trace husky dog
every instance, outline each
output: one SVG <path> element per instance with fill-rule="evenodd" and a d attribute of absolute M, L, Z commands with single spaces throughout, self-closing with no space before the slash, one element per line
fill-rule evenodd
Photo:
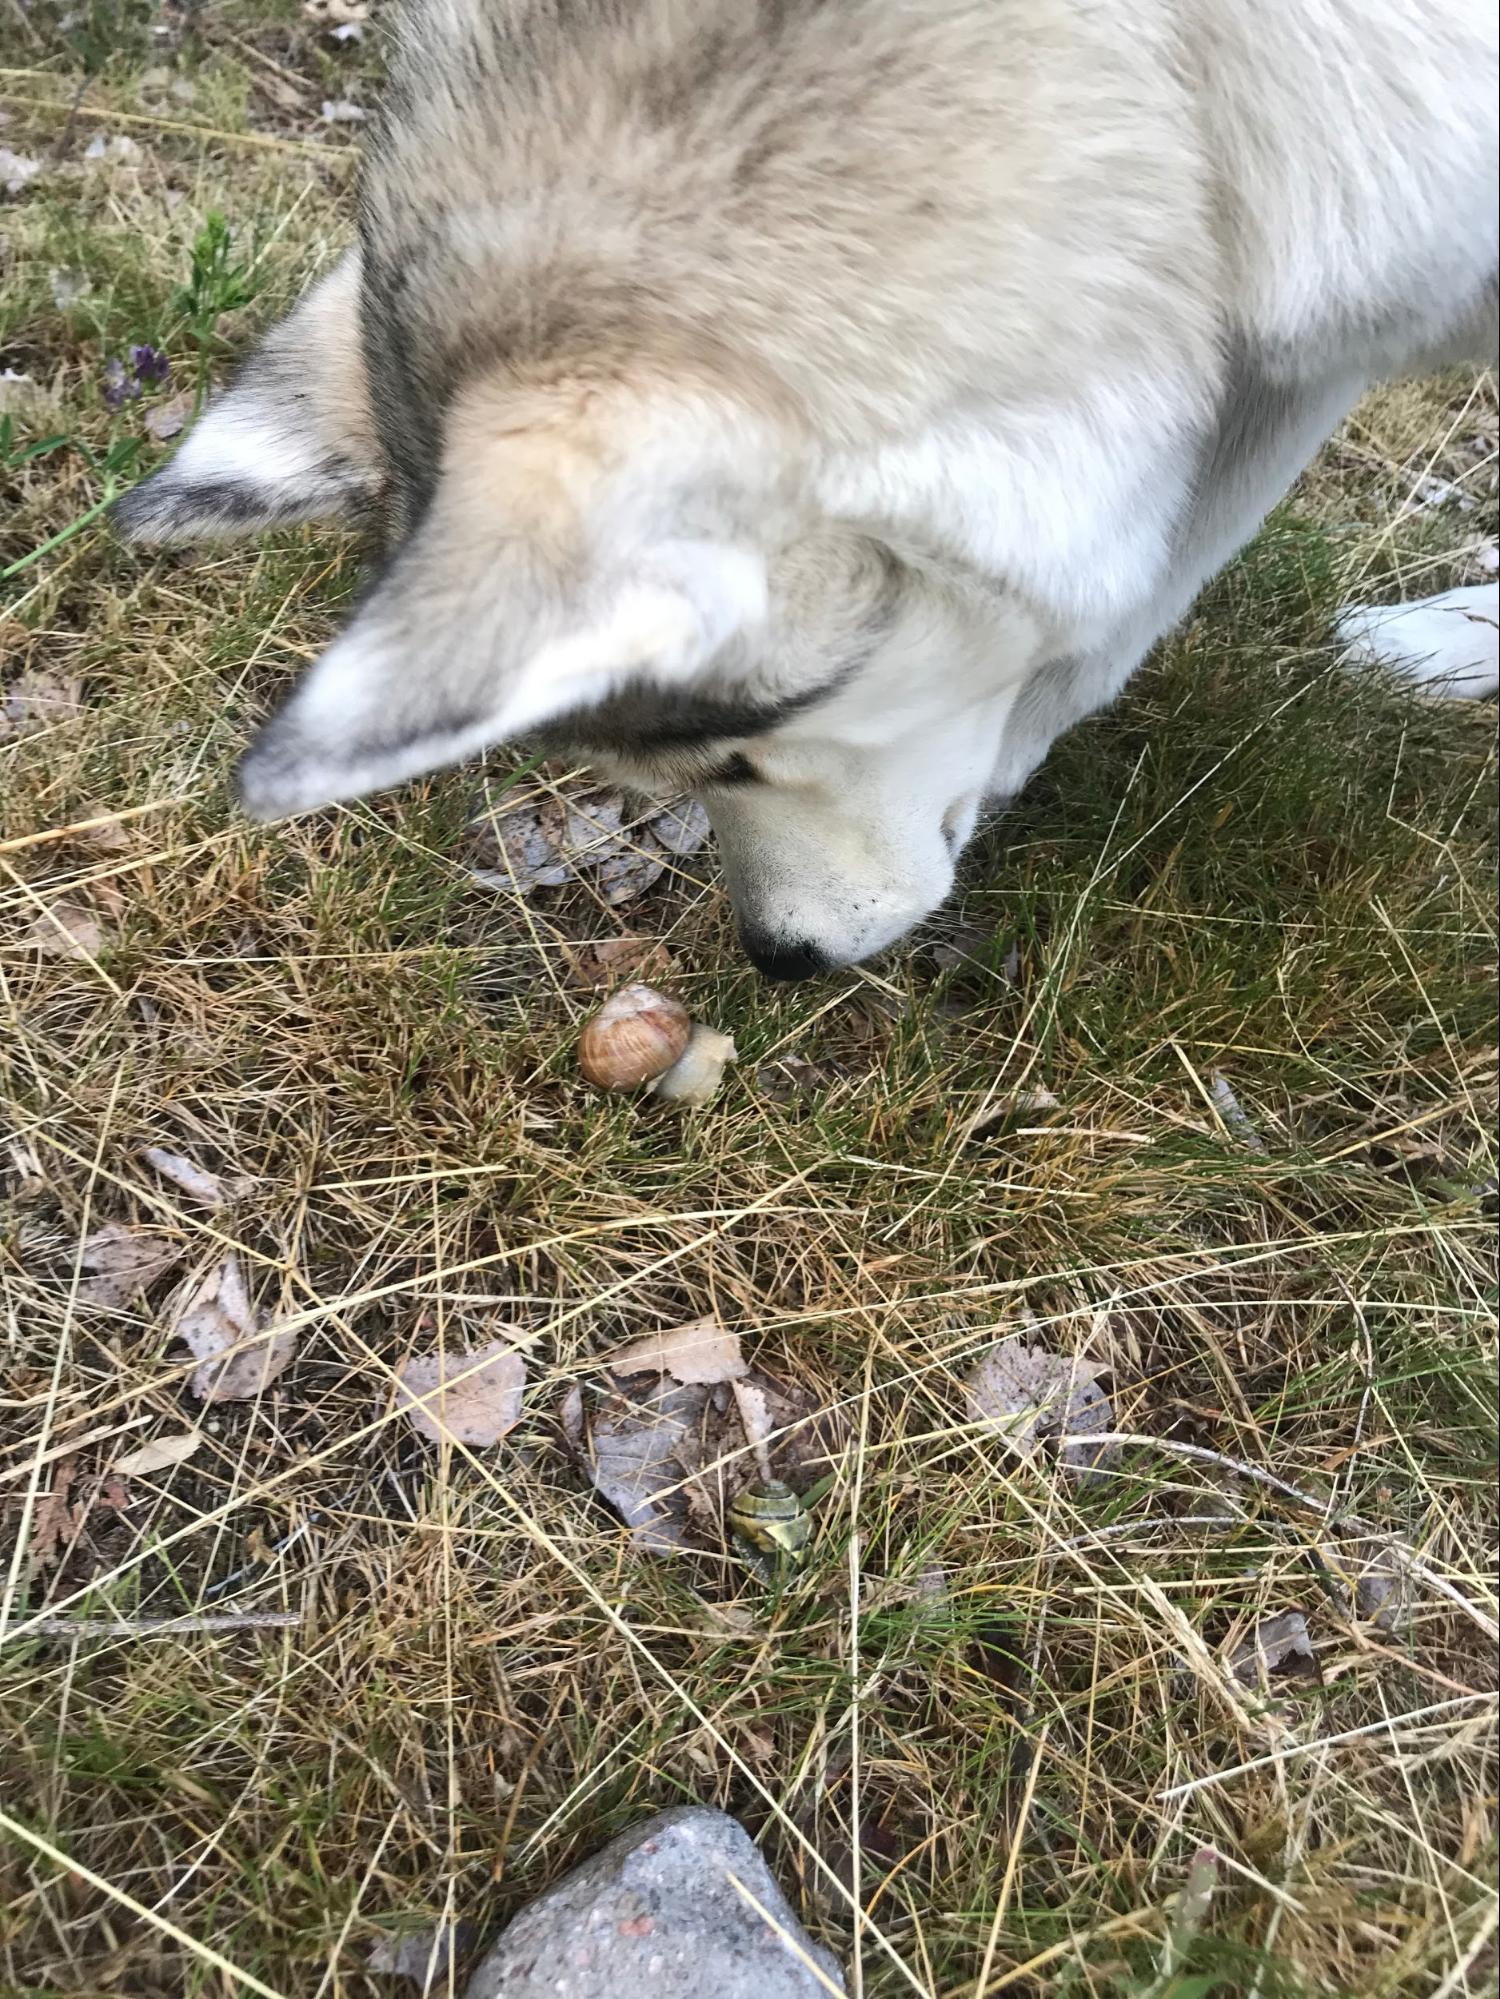
<path fill-rule="evenodd" d="M 1372 382 L 1493 351 L 1496 329 L 1496 20 L 1490 0 L 468 0 L 423 0 L 407 10 L 365 163 L 356 244 L 271 334 L 165 467 L 119 503 L 123 531 L 143 541 L 193 540 L 374 508 L 385 524 L 385 561 L 353 619 L 256 739 L 239 771 L 244 806 L 263 819 L 316 807 L 447 765 L 520 733 L 581 749 L 617 778 L 649 791 L 696 789 L 709 808 L 748 952 L 771 975 L 796 976 L 879 951 L 943 901 L 982 803 L 1015 794 L 1062 730 L 1109 701 Z M 1350 619 L 1349 641 L 1484 692 L 1495 680 L 1492 590 Z"/>

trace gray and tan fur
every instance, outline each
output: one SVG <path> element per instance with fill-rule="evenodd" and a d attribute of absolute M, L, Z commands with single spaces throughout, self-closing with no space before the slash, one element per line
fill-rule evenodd
<path fill-rule="evenodd" d="M 1109 700 L 1372 381 L 1493 349 L 1496 319 L 1496 26 L 1485 0 L 636 0 L 429 0 L 407 12 L 365 167 L 357 244 L 271 336 L 166 467 L 120 504 L 124 531 L 145 540 L 190 539 L 375 506 L 386 526 L 386 563 L 362 607 L 248 751 L 239 780 L 248 810 L 266 818 L 358 795 L 527 733 L 560 736 L 643 788 L 702 789 L 752 954 L 778 973 L 855 960 L 888 944 L 942 900 L 983 801 L 1016 792 L 1061 730 Z"/>

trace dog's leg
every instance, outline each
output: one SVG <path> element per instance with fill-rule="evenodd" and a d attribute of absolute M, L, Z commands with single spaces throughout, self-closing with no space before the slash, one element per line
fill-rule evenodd
<path fill-rule="evenodd" d="M 1493 582 L 1441 592 L 1421 600 L 1389 606 L 1352 606 L 1341 612 L 1335 627 L 1344 643 L 1346 664 L 1362 668 L 1379 665 L 1437 695 L 1464 700 L 1492 696 L 1500 685 L 1500 584 Z"/>

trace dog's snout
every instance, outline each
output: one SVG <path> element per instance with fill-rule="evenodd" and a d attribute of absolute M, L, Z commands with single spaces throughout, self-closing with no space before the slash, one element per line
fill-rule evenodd
<path fill-rule="evenodd" d="M 810 940 L 785 940 L 747 929 L 742 934 L 746 953 L 760 972 L 770 980 L 784 982 L 803 980 L 830 968 L 832 960 Z"/>

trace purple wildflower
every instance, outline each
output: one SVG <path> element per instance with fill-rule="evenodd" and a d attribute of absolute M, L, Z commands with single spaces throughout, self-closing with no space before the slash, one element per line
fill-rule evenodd
<path fill-rule="evenodd" d="M 131 346 L 128 351 L 130 367 L 139 384 L 146 387 L 164 386 L 171 378 L 171 365 L 164 353 L 152 344 L 144 343 Z"/>
<path fill-rule="evenodd" d="M 128 376 L 124 363 L 117 358 L 111 358 L 104 366 L 101 379 L 101 392 L 106 405 L 112 409 L 120 409 L 126 402 L 137 399 L 141 393 L 140 382 Z"/>

